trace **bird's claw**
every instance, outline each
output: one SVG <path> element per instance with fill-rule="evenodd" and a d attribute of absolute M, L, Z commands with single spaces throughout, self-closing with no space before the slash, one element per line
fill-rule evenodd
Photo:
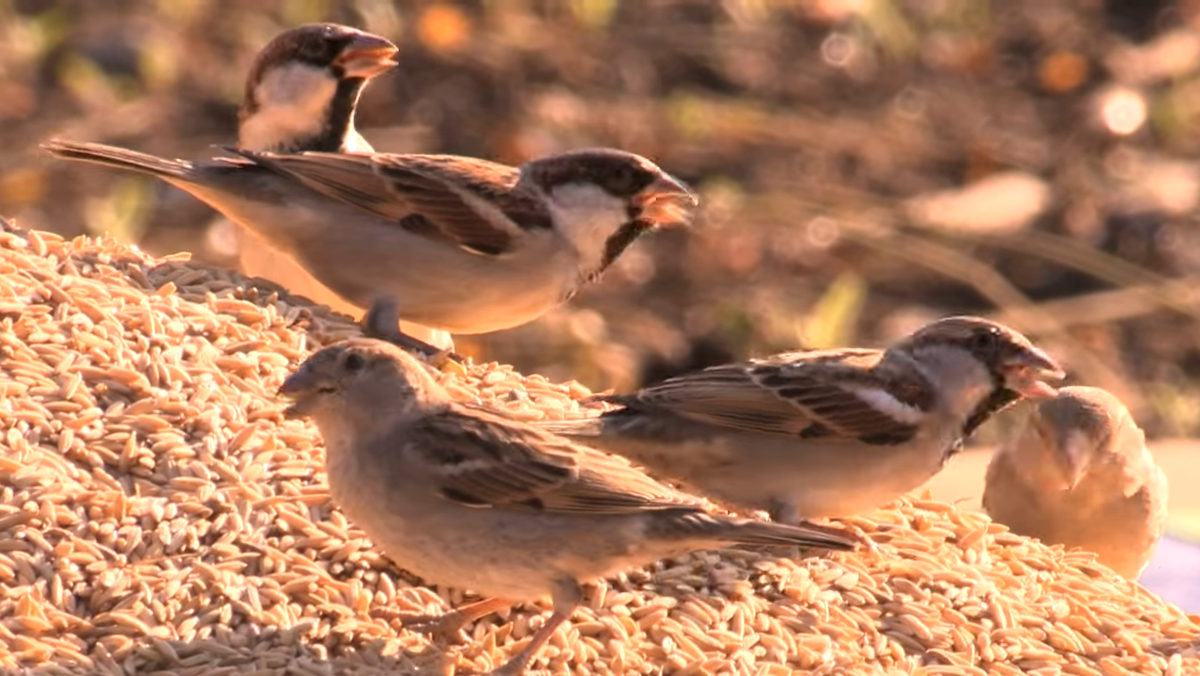
<path fill-rule="evenodd" d="M 376 301 L 364 316 L 361 324 L 363 333 L 367 337 L 386 341 L 403 349 L 421 354 L 431 366 L 440 370 L 449 360 L 461 365 L 465 363 L 465 358 L 455 352 L 450 348 L 439 348 L 405 333 L 398 328 L 399 316 L 397 304 L 390 301 Z"/>
<path fill-rule="evenodd" d="M 389 623 L 398 622 L 403 629 L 423 634 L 429 634 L 444 639 L 449 639 L 456 635 L 466 623 L 466 618 L 456 611 L 434 614 L 406 613 L 389 609 L 377 609 L 374 614 L 380 616 Z"/>

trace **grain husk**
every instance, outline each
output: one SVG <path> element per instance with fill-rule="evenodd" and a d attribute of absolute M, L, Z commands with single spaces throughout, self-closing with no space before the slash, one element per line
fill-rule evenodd
<path fill-rule="evenodd" d="M 183 255 L 157 259 L 108 239 L 73 239 L 6 226 L 0 236 L 0 669 L 3 673 L 212 675 L 442 673 L 484 670 L 503 663 L 544 622 L 547 606 L 537 602 L 476 622 L 450 642 L 408 632 L 392 620 L 395 613 L 441 611 L 465 600 L 468 591 L 430 588 L 393 566 L 328 500 L 319 436 L 307 422 L 284 421 L 274 392 L 287 374 L 315 348 L 359 333 L 353 322 L 258 281 L 196 264 Z M 775 552 L 704 552 L 660 563 L 588 587 L 585 603 L 539 655 L 532 668 L 575 674 L 919 674 L 923 675 L 1042 674 L 1200 674 L 1200 621 L 1104 568 L 1089 554 L 1046 547 L 926 495 L 847 521 L 877 542 L 876 550 L 792 559 Z M 578 383 L 552 383 L 491 362 L 438 373 L 455 396 L 539 419 L 577 415 L 588 388 Z"/>

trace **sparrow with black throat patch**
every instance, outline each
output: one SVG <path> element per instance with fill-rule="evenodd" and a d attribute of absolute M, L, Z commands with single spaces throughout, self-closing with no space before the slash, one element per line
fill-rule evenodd
<path fill-rule="evenodd" d="M 806 518 L 848 516 L 871 510 L 920 486 L 939 471 L 967 437 L 991 415 L 1023 396 L 1046 397 L 1055 391 L 1043 380 L 1063 377 L 1057 364 L 1017 331 L 985 319 L 960 315 L 935 321 L 883 350 L 847 348 L 787 353 L 765 359 L 714 367 L 673 378 L 630 394 L 598 397 L 621 407 L 591 418 L 539 422 L 544 429 L 631 459 L 655 475 L 680 481 L 692 490 L 737 509 L 766 510 L 774 521 L 793 523 Z"/>
<path fill-rule="evenodd" d="M 396 66 L 397 47 L 385 38 L 339 24 L 321 23 L 303 25 L 279 34 L 257 54 L 247 74 L 243 101 L 238 112 L 238 148 L 261 152 L 290 152 L 313 151 L 340 152 L 372 152 L 373 148 L 355 128 L 355 110 L 364 87 L 373 78 Z"/>
<path fill-rule="evenodd" d="M 1168 492 L 1167 478 L 1146 447 L 1144 435 L 1123 403 L 1108 391 L 1091 387 L 1073 386 L 1060 389 L 1057 396 L 1037 405 L 1014 440 L 998 447 L 986 471 L 983 506 L 993 520 L 1008 526 L 1013 532 L 1038 539 L 1049 545 L 1059 544 L 1097 553 L 1099 561 L 1128 579 L 1137 579 L 1145 568 L 1166 525 Z"/>
<path fill-rule="evenodd" d="M 238 112 L 238 148 L 248 151 L 290 153 L 309 151 L 374 153 L 374 148 L 355 128 L 355 112 L 362 92 L 371 80 L 396 66 L 398 50 L 390 40 L 347 26 L 329 23 L 306 24 L 279 34 L 258 53 L 248 72 L 243 100 Z M 345 314 L 357 315 L 360 310 L 317 281 L 300 264 L 246 227 L 233 226 L 240 270 L 247 275 L 268 279 L 301 296 Z M 442 348 L 453 348 L 447 333 L 405 322 L 400 328 L 407 334 Z"/>
<path fill-rule="evenodd" d="M 235 150 L 240 158 L 216 158 L 195 162 L 167 159 L 103 144 L 50 141 L 43 146 L 55 156 L 151 174 L 192 194 L 291 257 L 319 282 L 356 307 L 366 309 L 366 333 L 427 352 L 432 349 L 397 330 L 399 316 L 418 324 L 455 333 L 487 333 L 528 323 L 569 299 L 585 284 L 596 280 L 641 234 L 663 226 L 686 222 L 698 201 L 687 187 L 642 156 L 613 149 L 584 149 L 536 159 L 517 167 L 461 156 L 336 153 L 275 154 Z"/>
<path fill-rule="evenodd" d="M 282 385 L 279 393 L 294 400 L 287 417 L 310 417 L 324 440 L 326 471 L 333 501 L 399 566 L 428 582 L 473 590 L 486 598 L 441 616 L 406 617 L 406 627 L 446 632 L 517 602 L 551 596 L 553 612 L 527 645 L 489 676 L 517 676 L 582 600 L 581 584 L 668 557 L 734 545 L 818 547 L 835 550 L 853 550 L 853 542 L 815 529 L 726 516 L 706 511 L 703 501 L 654 480 L 621 458 L 588 449 L 496 412 L 454 401 L 417 360 L 389 343 L 368 339 L 352 339 L 316 351 Z"/>

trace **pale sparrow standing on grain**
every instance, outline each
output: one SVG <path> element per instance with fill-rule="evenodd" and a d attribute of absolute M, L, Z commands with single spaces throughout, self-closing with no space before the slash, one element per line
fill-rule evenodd
<path fill-rule="evenodd" d="M 1049 396 L 1054 390 L 1041 379 L 1062 377 L 1061 369 L 1022 335 L 1000 324 L 976 317 L 952 317 L 933 322 L 884 350 L 848 348 L 787 353 L 768 359 L 719 366 L 679 376 L 630 394 L 600 398 L 623 407 L 592 418 L 539 423 L 546 429 L 611 452 L 622 454 L 658 475 L 682 481 L 692 489 L 737 508 L 767 510 L 774 521 L 795 522 L 802 518 L 846 516 L 875 508 L 915 488 L 937 473 L 964 439 L 994 413 L 1022 396 Z"/>
<path fill-rule="evenodd" d="M 1135 579 L 1142 573 L 1166 525 L 1168 488 L 1166 477 L 1145 446 L 1143 433 L 1121 401 L 1105 390 L 1075 386 L 1060 389 L 1057 397 L 1038 404 L 1015 440 L 998 448 L 987 469 L 983 506 L 991 517 L 1019 534 L 1037 538 L 1045 543 L 1077 547 L 1098 554 L 1100 561 L 1128 579 Z"/>
<path fill-rule="evenodd" d="M 400 566 L 429 582 L 474 590 L 488 598 L 442 617 L 438 629 L 452 629 L 516 602 L 551 596 L 554 612 L 524 649 L 491 674 L 513 676 L 521 672 L 560 623 L 568 619 L 581 600 L 581 583 L 690 551 L 734 545 L 798 545 L 850 550 L 849 540 L 805 528 L 706 513 L 702 501 L 653 480 L 622 459 L 581 447 L 537 428 L 484 409 L 457 403 L 432 379 L 417 360 L 386 342 L 356 338 L 317 351 L 281 386 L 280 393 L 294 399 L 288 417 L 310 416 L 325 442 L 328 481 L 334 501 Z"/>
<path fill-rule="evenodd" d="M 166 159 L 102 144 L 49 141 L 43 146 L 58 157 L 92 162 L 154 175 L 188 192 L 261 237 L 302 265 L 312 276 L 354 306 L 367 309 L 368 334 L 410 344 L 396 329 L 398 317 L 454 333 L 485 333 L 528 323 L 570 298 L 583 284 L 595 280 L 640 234 L 666 224 L 685 222 L 697 199 L 687 188 L 644 157 L 612 149 L 580 150 L 537 159 L 516 167 L 460 156 L 314 153 L 282 154 L 237 151 L 242 158 L 217 158 L 196 162 Z"/>

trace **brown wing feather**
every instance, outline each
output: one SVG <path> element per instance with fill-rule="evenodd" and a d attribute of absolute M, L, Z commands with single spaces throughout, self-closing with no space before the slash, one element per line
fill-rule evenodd
<path fill-rule="evenodd" d="M 542 204 L 517 186 L 520 174 L 517 168 L 480 159 L 430 155 L 379 155 L 376 160 L 376 171 L 390 182 L 389 186 L 393 193 L 412 203 L 442 231 L 464 246 L 484 253 L 497 254 L 508 250 L 516 233 L 495 225 L 482 217 L 463 200 L 460 190 L 482 196 L 523 231 L 551 227 L 550 215 Z"/>
<path fill-rule="evenodd" d="M 503 509 L 572 513 L 625 513 L 697 506 L 698 501 L 658 482 L 636 469 L 625 460 L 576 445 L 552 434 L 477 408 L 468 407 L 467 411 L 425 418 L 414 432 L 428 441 L 422 445 L 430 465 L 439 469 L 437 491 L 444 497 L 469 506 Z"/>
<path fill-rule="evenodd" d="M 659 384 L 644 388 L 634 395 L 614 397 L 610 399 L 636 409 L 657 408 L 707 424 L 754 431 L 796 434 L 812 423 L 798 408 L 758 385 L 749 375 L 746 363 L 715 367 L 669 379 Z"/>
<path fill-rule="evenodd" d="M 915 434 L 915 427 L 898 421 L 873 406 L 854 390 L 858 388 L 868 388 L 882 376 L 881 370 L 895 370 L 895 365 L 884 362 L 882 352 L 874 350 L 837 350 L 785 355 L 775 359 L 720 366 L 670 379 L 658 385 L 646 388 L 631 397 L 615 397 L 615 401 L 632 408 L 658 408 L 709 425 L 761 433 L 771 433 L 813 438 L 856 440 L 864 439 L 903 440 Z M 928 406 L 934 394 L 922 378 L 914 378 L 918 391 L 904 393 L 904 403 L 917 407 Z"/>
<path fill-rule="evenodd" d="M 482 160 L 447 156 L 334 153 L 311 152 L 292 154 L 237 152 L 263 166 L 291 177 L 314 191 L 369 211 L 418 235 L 456 245 L 484 254 L 496 255 L 508 251 L 521 231 L 490 222 L 465 201 L 460 190 L 473 192 L 496 203 L 501 212 L 521 226 L 533 221 L 535 227 L 540 226 L 536 200 L 529 204 L 519 195 L 508 195 L 519 174 L 515 168 Z"/>
<path fill-rule="evenodd" d="M 290 154 L 262 153 L 238 150 L 239 154 L 262 166 L 292 178 L 312 190 L 331 198 L 343 201 L 372 212 L 388 220 L 397 221 L 413 212 L 412 205 L 396 199 L 385 182 L 375 173 L 371 155 L 347 153 L 300 153 Z"/>

